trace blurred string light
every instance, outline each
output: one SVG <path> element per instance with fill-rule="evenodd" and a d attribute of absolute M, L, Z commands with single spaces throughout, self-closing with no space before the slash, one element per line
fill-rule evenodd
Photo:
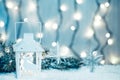
<path fill-rule="evenodd" d="M 73 17 L 75 25 L 73 26 L 71 26 L 71 31 L 72 29 L 73 33 L 70 44 L 69 43 L 69 47 L 74 55 L 78 58 L 80 58 L 79 54 L 73 49 L 73 47 L 76 35 L 79 29 L 80 25 L 80 23 L 79 23 L 82 17 L 81 13 L 80 12 L 79 10 L 78 12 L 78 6 L 79 6 L 77 2 L 75 1 L 77 0 L 74 0 L 73 4 L 74 2 L 73 6 L 74 4 L 74 12 L 72 17 Z"/>
<path fill-rule="evenodd" d="M 101 27 L 105 24 L 107 28 L 106 28 L 108 32 L 108 34 L 107 32 L 105 36 L 108 38 L 110 38 L 111 34 L 110 32 L 112 31 L 108 30 L 109 29 L 106 21 L 105 20 L 106 13 L 103 12 L 106 11 L 106 10 L 109 6 L 110 5 L 109 2 L 110 0 L 107 2 L 101 4 L 99 1 L 100 0 L 96 0 L 97 7 L 94 18 L 92 23 L 91 30 L 87 32 L 90 32 L 91 34 L 90 38 L 91 37 L 93 36 L 96 42 L 97 42 L 97 46 L 92 50 L 93 55 L 94 55 L 94 51 L 98 51 L 100 49 L 100 52 L 103 56 L 103 60 L 104 60 L 104 56 L 105 57 L 103 52 L 104 46 L 102 46 L 101 50 L 100 47 L 101 46 L 100 43 L 99 39 L 97 37 L 95 29 L 96 26 L 96 28 Z M 108 44 L 112 44 L 114 42 L 111 40 L 112 39 L 108 40 Z M 102 11 L 102 14 L 99 12 Z M 103 9 L 104 9 L 104 10 L 103 11 Z M 104 14 L 104 15 L 103 16 L 103 14 Z M 89 33 L 89 35 L 90 35 L 90 34 Z M 106 43 L 105 44 L 106 46 Z"/>
<path fill-rule="evenodd" d="M 100 63 L 100 64 L 104 65 L 105 64 L 105 60 L 101 60 Z"/>
<path fill-rule="evenodd" d="M 99 4 L 98 0 L 96 0 L 97 8 L 95 12 L 95 15 L 90 26 L 90 27 L 87 28 L 85 35 L 86 38 L 91 39 L 93 37 L 97 44 L 97 46 L 91 50 L 89 50 L 90 52 L 88 53 L 92 53 L 92 55 L 93 57 L 96 50 L 97 52 L 100 47 L 100 42 L 96 34 L 95 27 L 96 26 L 100 26 L 101 22 L 102 19 L 100 15 L 98 15 L 99 8 Z"/>
<path fill-rule="evenodd" d="M 41 31 L 40 31 L 43 35 L 44 29 L 44 21 L 43 21 L 41 16 L 40 13 L 40 3 L 39 5 L 40 1 L 41 0 L 36 0 L 36 7 L 37 11 L 36 9 L 37 13 L 36 11 L 38 19 L 41 24 Z M 42 39 L 40 39 L 41 45 L 42 43 Z"/>
<path fill-rule="evenodd" d="M 45 28 L 48 30 L 57 30 L 58 28 L 58 24 L 56 22 L 52 21 L 47 21 L 45 24 Z"/>
<path fill-rule="evenodd" d="M 35 2 L 31 1 L 29 1 L 28 6 L 29 10 L 28 8 L 28 11 L 34 11 L 36 9 L 36 5 Z"/>
<path fill-rule="evenodd" d="M 102 48 L 100 50 L 101 54 L 104 54 L 104 50 L 107 45 L 112 45 L 114 42 L 112 31 L 109 29 L 109 26 L 106 19 L 106 16 L 109 9 L 111 0 L 108 0 L 108 1 L 100 4 L 100 6 L 101 10 L 106 11 L 103 15 L 102 13 L 102 18 L 105 24 L 105 28 L 107 31 L 106 35 L 105 33 L 106 40 L 104 45 L 100 47 Z"/>

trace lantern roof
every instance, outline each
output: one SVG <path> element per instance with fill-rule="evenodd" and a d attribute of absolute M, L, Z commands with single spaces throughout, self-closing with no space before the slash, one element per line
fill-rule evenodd
<path fill-rule="evenodd" d="M 40 44 L 41 43 L 36 42 L 33 38 L 33 34 L 31 33 L 25 33 L 24 36 L 24 38 L 22 39 L 23 40 L 13 45 L 13 48 L 16 53 L 16 51 L 25 52 L 40 52 L 44 51 L 44 50 Z"/>

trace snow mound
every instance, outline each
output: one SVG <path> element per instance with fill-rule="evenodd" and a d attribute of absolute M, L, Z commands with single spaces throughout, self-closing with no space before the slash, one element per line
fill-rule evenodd
<path fill-rule="evenodd" d="M 103 66 L 97 66 L 95 67 L 95 71 L 91 73 L 88 67 L 81 67 L 80 69 L 76 70 L 65 70 L 67 71 L 63 70 L 65 71 L 57 70 L 52 69 L 54 70 L 44 70 L 38 74 L 40 75 L 35 77 L 31 76 L 29 78 L 21 79 L 16 79 L 16 74 L 14 73 L 0 74 L 0 80 L 120 80 L 120 65 L 105 65 Z"/>

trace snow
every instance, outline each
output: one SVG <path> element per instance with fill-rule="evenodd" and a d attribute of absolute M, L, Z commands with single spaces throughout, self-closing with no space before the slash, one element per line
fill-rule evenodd
<path fill-rule="evenodd" d="M 120 65 L 105 65 L 103 66 L 97 66 L 95 67 L 95 71 L 91 73 L 89 68 L 87 67 L 81 67 L 80 69 L 76 70 L 54 70 L 56 69 L 48 70 L 44 70 L 37 75 L 39 76 L 32 77 L 34 76 L 27 77 L 24 79 L 16 79 L 16 74 L 14 73 L 0 74 L 0 80 L 120 80 Z"/>

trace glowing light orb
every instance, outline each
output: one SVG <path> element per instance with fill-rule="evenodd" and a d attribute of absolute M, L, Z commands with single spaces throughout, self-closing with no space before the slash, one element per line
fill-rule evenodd
<path fill-rule="evenodd" d="M 107 43 L 108 41 L 108 45 L 112 45 L 114 41 L 112 40 L 114 39 L 109 38 L 111 39 L 108 39 Z"/>
<path fill-rule="evenodd" d="M 105 7 L 109 7 L 110 6 L 109 2 L 107 2 L 103 5 L 105 5 Z"/>
<path fill-rule="evenodd" d="M 102 9 L 106 8 L 104 4 L 100 4 L 100 8 Z"/>
<path fill-rule="evenodd" d="M 60 49 L 60 56 L 68 56 L 68 55 L 70 52 L 68 47 L 66 46 L 62 46 Z"/>
<path fill-rule="evenodd" d="M 77 4 L 82 4 L 83 2 L 83 0 L 76 0 Z"/>
<path fill-rule="evenodd" d="M 74 20 L 81 20 L 82 18 L 82 14 L 80 12 L 76 12 L 76 14 L 75 12 L 73 16 Z"/>
<path fill-rule="evenodd" d="M 106 33 L 105 36 L 107 38 L 111 37 L 110 36 L 110 33 Z"/>
<path fill-rule="evenodd" d="M 58 24 L 57 23 L 53 23 L 52 28 L 52 29 L 57 30 L 58 28 Z"/>
<path fill-rule="evenodd" d="M 22 41 L 22 38 L 20 38 L 15 41 L 18 43 Z"/>
<path fill-rule="evenodd" d="M 11 1 L 7 1 L 6 4 L 7 8 L 12 9 L 14 6 L 13 2 Z"/>
<path fill-rule="evenodd" d="M 0 26 L 1 28 L 4 27 L 5 23 L 2 21 L 0 21 Z"/>
<path fill-rule="evenodd" d="M 81 59 L 82 58 L 86 58 L 87 57 L 87 53 L 84 51 L 83 50 L 80 54 Z"/>
<path fill-rule="evenodd" d="M 63 4 L 60 6 L 61 11 L 67 11 L 68 7 L 67 9 L 67 5 Z"/>
<path fill-rule="evenodd" d="M 85 37 L 90 38 L 94 35 L 94 31 L 90 28 L 88 28 L 85 34 Z"/>
<path fill-rule="evenodd" d="M 110 59 L 110 62 L 113 64 L 117 64 L 120 60 L 118 57 L 112 55 Z"/>
<path fill-rule="evenodd" d="M 24 22 L 28 22 L 28 18 L 24 18 Z"/>
<path fill-rule="evenodd" d="M 101 60 L 100 63 L 100 64 L 104 65 L 102 64 L 105 64 L 105 60 Z"/>
<path fill-rule="evenodd" d="M 52 42 L 52 46 L 55 47 L 56 47 L 57 43 L 56 42 Z"/>

